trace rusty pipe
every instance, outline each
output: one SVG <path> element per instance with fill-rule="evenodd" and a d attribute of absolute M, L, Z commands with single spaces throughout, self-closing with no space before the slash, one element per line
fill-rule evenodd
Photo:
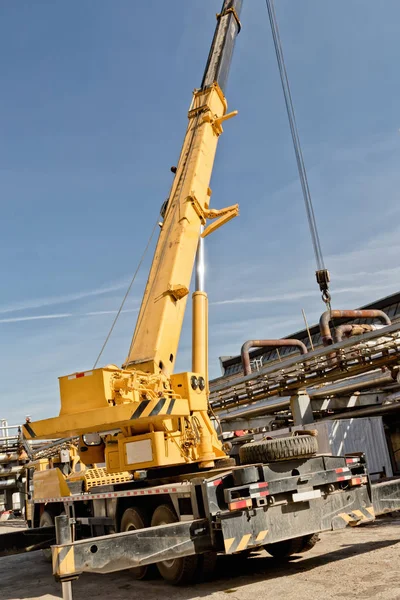
<path fill-rule="evenodd" d="M 244 343 L 241 349 L 241 357 L 244 375 L 248 375 L 252 373 L 250 361 L 250 349 L 254 348 L 273 347 L 271 348 L 286 347 L 291 347 L 298 348 L 302 354 L 307 354 L 307 349 L 304 343 L 296 339 L 271 339 L 269 340 L 249 340 Z"/>
<path fill-rule="evenodd" d="M 0 453 L 0 464 L 3 463 L 8 463 L 14 461 L 18 461 L 19 459 L 19 454 L 16 452 L 12 452 L 8 453 Z"/>
<path fill-rule="evenodd" d="M 329 324 L 332 319 L 356 319 L 360 318 L 371 319 L 378 319 L 386 325 L 391 325 L 391 321 L 387 315 L 382 310 L 373 310 L 369 309 L 367 310 L 337 310 L 325 311 L 321 316 L 319 324 L 323 345 L 328 346 L 333 344 L 333 340 Z"/>
<path fill-rule="evenodd" d="M 22 472 L 23 471 L 23 467 L 22 465 L 8 466 L 4 466 L 4 465 L 0 467 L 0 478 L 12 475 L 16 475 Z"/>
<path fill-rule="evenodd" d="M 349 338 L 349 337 L 361 335 L 368 332 L 376 330 L 376 328 L 374 325 L 366 324 L 345 324 L 339 326 L 335 328 L 333 335 L 335 343 L 338 343 L 342 341 L 344 337 Z"/>
<path fill-rule="evenodd" d="M 6 479 L 0 480 L 0 490 L 3 490 L 9 488 L 16 488 L 16 490 L 18 489 L 18 485 L 15 479 L 13 478 L 8 478 L 10 479 Z"/>

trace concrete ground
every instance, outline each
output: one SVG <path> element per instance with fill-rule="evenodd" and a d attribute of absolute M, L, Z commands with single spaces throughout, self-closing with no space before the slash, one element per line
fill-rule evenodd
<path fill-rule="evenodd" d="M 218 562 L 216 576 L 211 582 L 184 588 L 171 588 L 160 579 L 149 582 L 137 582 L 131 579 L 128 571 L 109 575 L 83 575 L 73 586 L 73 600 L 155 600 L 172 597 L 176 600 L 195 600 L 208 597 L 212 600 L 260 600 L 268 599 L 301 600 L 338 600 L 357 599 L 400 600 L 400 515 L 397 517 L 384 517 L 372 524 L 324 534 L 315 548 L 302 556 L 292 558 L 288 563 L 277 562 L 263 551 L 246 559 L 235 557 L 221 557 Z M 52 577 L 50 565 L 43 560 L 40 552 L 0 558 L 0 600 L 55 600 L 62 598 L 60 587 Z M 0 524 L 0 532 L 10 531 L 10 524 Z"/>

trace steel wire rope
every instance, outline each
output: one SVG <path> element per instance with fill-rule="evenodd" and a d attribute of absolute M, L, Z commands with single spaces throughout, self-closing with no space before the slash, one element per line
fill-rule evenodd
<path fill-rule="evenodd" d="M 109 340 L 126 301 L 131 289 L 134 282 L 146 255 L 152 240 L 155 232 L 158 225 L 158 219 L 157 219 L 146 245 L 136 269 L 127 289 L 120 306 L 114 319 L 110 329 L 99 353 L 94 364 L 93 369 L 95 369 L 98 363 Z"/>
<path fill-rule="evenodd" d="M 157 227 L 160 223 L 158 217 L 154 226 L 144 251 L 129 285 L 119 308 L 104 342 L 94 364 L 93 369 L 96 367 L 100 359 L 109 340 L 129 294 L 133 284 L 139 271 L 152 240 Z M 192 134 L 191 140 L 190 140 L 188 152 L 185 158 L 184 168 L 180 178 L 176 187 L 176 192 L 183 183 L 186 175 L 187 158 L 190 153 L 198 123 L 198 117 L 197 117 Z M 135 338 L 132 338 L 129 351 L 130 354 L 133 344 Z M 166 213 L 167 215 L 169 207 L 167 205 Z M 163 249 L 161 254 L 165 253 Z M 140 326 L 140 321 L 137 325 Z M 179 204 L 179 210 L 180 208 L 180 202 Z M 170 229 L 172 224 L 171 222 Z"/>
<path fill-rule="evenodd" d="M 267 7 L 272 33 L 284 97 L 294 148 L 307 216 L 313 247 L 318 270 L 325 270 L 325 266 L 311 195 L 309 187 L 306 169 L 302 152 L 300 140 L 298 132 L 290 86 L 285 63 L 280 35 L 275 11 L 274 0 L 266 0 Z"/>

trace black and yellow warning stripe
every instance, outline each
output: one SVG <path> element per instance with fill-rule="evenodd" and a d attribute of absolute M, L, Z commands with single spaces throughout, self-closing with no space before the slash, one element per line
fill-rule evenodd
<path fill-rule="evenodd" d="M 269 530 L 261 530 L 256 536 L 252 533 L 248 533 L 234 537 L 224 539 L 225 553 L 230 554 L 245 550 L 250 547 L 254 547 L 259 546 L 264 544 Z"/>
<path fill-rule="evenodd" d="M 54 546 L 52 550 L 52 558 L 53 574 L 61 577 L 66 575 L 70 575 L 75 573 L 75 567 L 74 548 L 71 546 Z"/>
<path fill-rule="evenodd" d="M 347 524 L 345 525 L 356 526 L 365 522 L 375 520 L 375 514 L 373 506 L 369 507 L 363 507 L 354 510 L 349 513 L 344 512 L 337 515 L 339 517 Z"/>
<path fill-rule="evenodd" d="M 28 439 L 31 438 L 35 438 L 36 436 L 35 432 L 34 431 L 28 422 L 26 422 L 22 427 L 23 432 L 23 436 Z M 28 435 L 26 435 L 26 433 L 27 431 Z"/>
<path fill-rule="evenodd" d="M 125 411 L 129 410 L 129 405 L 121 405 L 113 407 L 111 412 L 109 406 L 101 412 L 107 411 L 107 417 L 103 423 L 114 423 L 125 422 L 131 420 L 147 418 L 165 415 L 175 415 L 180 416 L 188 414 L 188 407 L 187 402 L 173 398 L 165 397 L 149 400 L 143 400 L 137 404 L 134 404 L 134 411 L 130 414 Z M 77 418 L 80 417 L 87 422 L 94 425 L 89 417 L 89 410 L 84 412 L 65 415 L 58 417 L 34 423 L 25 423 L 22 427 L 23 435 L 25 439 L 32 439 L 37 437 L 46 438 L 48 433 L 52 434 L 56 431 L 60 432 L 60 437 L 68 432 L 71 436 L 71 432 L 79 434 L 81 428 L 77 423 Z M 115 418 L 110 418 L 110 415 L 115 415 Z"/>
<path fill-rule="evenodd" d="M 142 418 L 146 418 L 156 416 L 162 414 L 171 415 L 173 411 L 176 400 L 163 397 L 157 400 L 144 400 L 139 403 L 135 410 L 132 414 L 130 418 L 132 420 Z"/>

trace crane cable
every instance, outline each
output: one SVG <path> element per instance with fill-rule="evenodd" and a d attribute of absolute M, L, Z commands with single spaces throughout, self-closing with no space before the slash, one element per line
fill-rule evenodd
<path fill-rule="evenodd" d="M 93 369 L 95 369 L 110 338 L 125 303 L 148 250 L 156 230 L 160 224 L 158 219 L 157 219 L 140 260 L 133 276 L 130 282 L 123 299 L 114 319 L 112 324 L 94 364 Z M 196 132 L 200 122 L 200 111 L 195 120 L 187 153 L 186 154 L 182 170 L 175 191 L 175 196 L 183 184 L 186 178 L 188 168 L 188 159 L 193 145 Z M 130 346 L 128 356 L 130 355 L 135 337 L 134 333 Z M 135 334 L 141 323 L 138 317 L 137 327 L 136 325 Z M 170 210 L 172 202 L 168 202 L 166 210 Z M 162 256 L 166 250 L 166 243 L 165 241 L 162 251 Z M 171 222 L 168 232 L 169 235 L 173 223 Z M 142 318 L 147 305 L 147 303 L 142 314 Z M 180 202 L 177 209 L 180 211 Z M 165 219 L 165 214 L 163 218 Z"/>
<path fill-rule="evenodd" d="M 315 257 L 317 267 L 316 278 L 322 293 L 322 298 L 330 311 L 331 309 L 331 296 L 329 290 L 329 283 L 330 279 L 329 272 L 325 267 L 321 245 L 310 192 L 307 175 L 300 142 L 295 115 L 290 87 L 283 52 L 281 40 L 275 11 L 274 0 L 266 0 L 267 7 L 275 49 L 288 118 L 293 142 L 297 165 L 301 184 L 306 211 Z"/>
<path fill-rule="evenodd" d="M 142 255 L 132 278 L 127 289 L 119 308 L 114 319 L 100 351 L 98 355 L 94 364 L 93 369 L 95 369 L 111 336 L 117 321 L 122 311 L 124 305 L 127 299 L 133 284 L 139 271 L 142 264 L 146 255 L 152 240 L 155 232 L 159 224 L 159 219 L 157 219 L 146 245 Z"/>

